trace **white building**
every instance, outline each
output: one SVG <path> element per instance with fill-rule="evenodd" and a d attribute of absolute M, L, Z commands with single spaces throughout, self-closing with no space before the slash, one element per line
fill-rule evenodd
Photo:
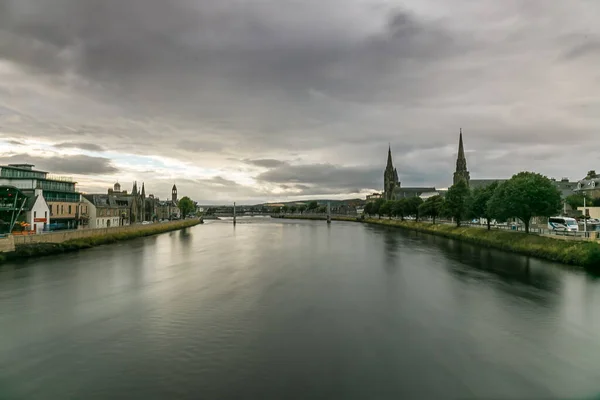
<path fill-rule="evenodd" d="M 28 230 L 34 231 L 38 234 L 44 230 L 49 222 L 50 209 L 42 194 L 42 189 L 36 189 L 33 193 L 28 194 L 24 191 L 28 198 L 25 208 L 25 222 L 29 225 Z"/>

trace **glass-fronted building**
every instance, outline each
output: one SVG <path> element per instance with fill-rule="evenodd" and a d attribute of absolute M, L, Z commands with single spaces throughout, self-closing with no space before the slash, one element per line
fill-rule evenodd
<path fill-rule="evenodd" d="M 81 199 L 81 195 L 76 189 L 76 182 L 69 178 L 63 177 L 58 177 L 51 175 L 47 172 L 35 170 L 33 164 L 8 164 L 10 165 L 0 166 L 0 185 L 11 185 L 23 190 L 30 190 L 41 189 L 50 210 L 49 221 L 44 221 L 48 230 L 75 229 L 80 228 L 87 219 L 85 212 L 87 207 L 83 206 Z"/>

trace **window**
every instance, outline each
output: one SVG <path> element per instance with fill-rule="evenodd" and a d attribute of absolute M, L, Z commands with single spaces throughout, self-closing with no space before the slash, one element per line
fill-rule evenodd
<path fill-rule="evenodd" d="M 64 206 L 62 205 L 60 206 L 61 210 L 60 213 L 61 215 L 64 214 Z"/>
<path fill-rule="evenodd" d="M 34 211 L 34 219 L 37 218 L 37 211 Z"/>
<path fill-rule="evenodd" d="M 71 214 L 72 212 L 72 207 L 70 204 L 68 207 L 68 214 Z"/>
<path fill-rule="evenodd" d="M 48 216 L 47 214 L 49 213 L 46 211 L 45 212 L 45 217 L 47 220 Z"/>

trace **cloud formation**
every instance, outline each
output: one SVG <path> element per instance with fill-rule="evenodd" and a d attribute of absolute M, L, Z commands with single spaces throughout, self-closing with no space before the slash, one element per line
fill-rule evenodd
<path fill-rule="evenodd" d="M 29 163 L 35 165 L 35 168 L 43 171 L 60 174 L 75 175 L 95 175 L 114 174 L 119 170 L 112 165 L 109 159 L 98 157 L 93 157 L 82 155 L 77 155 L 66 157 L 43 157 L 15 155 L 8 157 L 0 157 L 0 164 L 22 163 L 24 159 Z"/>
<path fill-rule="evenodd" d="M 391 143 L 401 179 L 404 185 L 447 186 L 451 179 L 459 127 L 464 128 L 469 166 L 474 177 L 505 177 L 524 169 L 577 179 L 591 168 L 597 146 L 599 94 L 600 30 L 595 17 L 600 13 L 600 3 L 588 0 L 553 2 L 545 0 L 404 0 L 401 5 L 378 0 L 232 1 L 202 0 L 0 0 L 0 138 L 15 145 L 3 151 L 21 152 L 20 162 L 32 157 L 52 158 L 54 149 L 72 156 L 99 156 L 97 164 L 87 169 L 95 173 L 86 184 L 91 188 L 109 181 L 115 168 L 162 191 L 175 179 L 186 182 L 191 197 L 228 199 L 251 198 L 277 199 L 282 196 L 353 195 L 355 191 L 380 190 L 387 146 Z M 231 182 L 219 187 L 219 178 Z M 34 143 L 37 152 L 26 151 Z"/>

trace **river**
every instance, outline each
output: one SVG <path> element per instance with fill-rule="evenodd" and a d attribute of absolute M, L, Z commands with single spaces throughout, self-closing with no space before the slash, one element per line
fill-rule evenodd
<path fill-rule="evenodd" d="M 0 266 L 0 399 L 330 399 L 589 398 L 600 393 L 600 280 L 585 273 L 543 261 L 476 247 L 442 238 L 390 228 L 346 222 L 294 221 L 242 218 L 235 227 L 225 222 L 213 221 L 189 229 L 58 256 Z"/>

